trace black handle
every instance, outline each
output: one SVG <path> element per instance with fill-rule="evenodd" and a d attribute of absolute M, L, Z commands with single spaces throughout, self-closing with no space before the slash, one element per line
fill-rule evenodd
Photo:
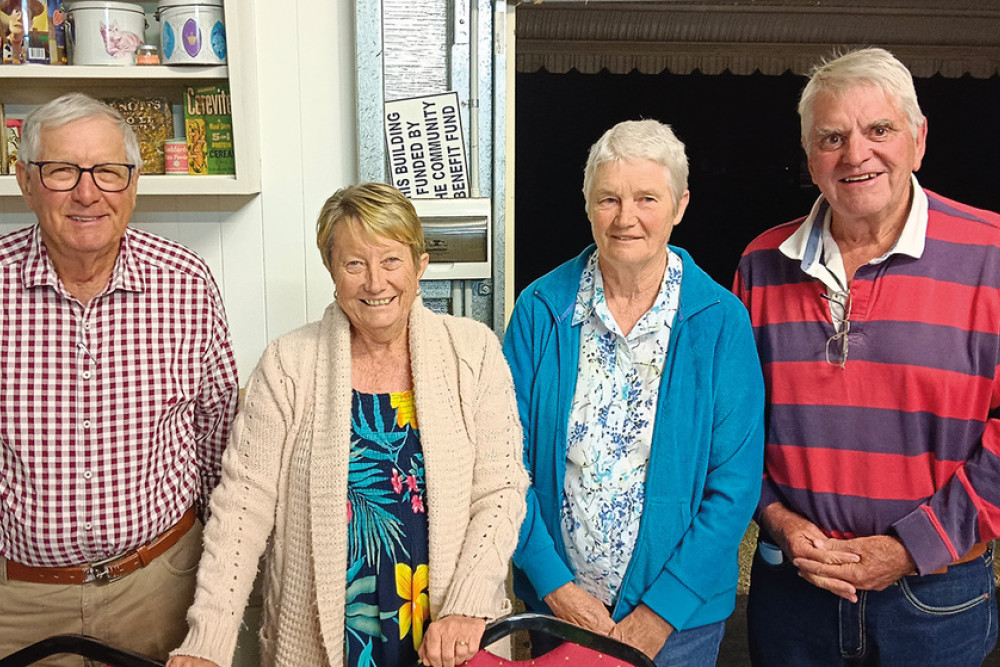
<path fill-rule="evenodd" d="M 486 646 L 516 631 L 524 630 L 543 633 L 582 646 L 586 647 L 625 661 L 637 667 L 655 667 L 653 662 L 643 653 L 635 648 L 604 635 L 599 634 L 550 616 L 534 613 L 521 613 L 502 618 L 488 625 L 484 632 L 480 646 Z"/>
<path fill-rule="evenodd" d="M 92 637 L 81 635 L 57 635 L 32 644 L 4 658 L 0 658 L 0 667 L 25 667 L 52 655 L 67 653 L 78 655 L 116 667 L 165 667 L 163 663 L 141 655 L 111 647 Z"/>

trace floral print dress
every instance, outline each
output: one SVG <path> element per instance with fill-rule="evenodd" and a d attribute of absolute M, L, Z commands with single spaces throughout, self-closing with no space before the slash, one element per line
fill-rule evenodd
<path fill-rule="evenodd" d="M 345 656 L 348 667 L 391 667 L 416 665 L 424 628 L 429 619 L 428 580 L 428 526 L 426 517 L 424 464 L 412 391 L 383 394 L 364 394 L 354 390 L 352 402 L 352 434 L 348 481 L 348 549 L 345 627 Z"/>

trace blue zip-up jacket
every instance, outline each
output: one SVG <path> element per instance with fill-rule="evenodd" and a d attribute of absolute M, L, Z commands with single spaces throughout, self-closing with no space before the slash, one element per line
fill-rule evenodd
<path fill-rule="evenodd" d="M 761 371 L 747 312 L 738 300 L 697 267 L 687 252 L 671 247 L 684 261 L 680 298 L 660 386 L 646 486 L 646 495 L 636 546 L 626 572 L 612 618 L 618 622 L 642 602 L 679 630 L 725 620 L 734 610 L 738 571 L 737 551 L 759 497 L 762 476 L 764 391 Z M 580 277 L 594 246 L 531 284 L 518 298 L 503 346 L 513 374 L 520 415 L 525 432 L 525 460 L 533 481 L 528 493 L 528 509 L 514 556 L 515 591 L 530 609 L 551 613 L 540 599 L 574 578 L 562 541 L 560 502 L 565 476 L 567 431 L 578 371 L 580 327 L 571 325 Z"/>

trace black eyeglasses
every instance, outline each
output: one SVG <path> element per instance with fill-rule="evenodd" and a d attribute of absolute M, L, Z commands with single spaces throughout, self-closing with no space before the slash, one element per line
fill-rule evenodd
<path fill-rule="evenodd" d="M 32 161 L 28 163 L 38 167 L 42 185 L 50 190 L 60 192 L 70 191 L 77 187 L 84 172 L 89 172 L 98 188 L 105 192 L 121 192 L 128 188 L 131 183 L 134 165 L 122 163 L 104 163 L 85 168 L 74 163 L 58 161 Z"/>
<path fill-rule="evenodd" d="M 845 369 L 848 356 L 851 306 L 850 291 L 839 291 L 831 295 L 823 294 L 823 298 L 830 302 L 832 318 L 836 332 L 827 339 L 825 348 L 826 360 L 829 364 Z M 838 329 L 838 320 L 840 324 Z"/>

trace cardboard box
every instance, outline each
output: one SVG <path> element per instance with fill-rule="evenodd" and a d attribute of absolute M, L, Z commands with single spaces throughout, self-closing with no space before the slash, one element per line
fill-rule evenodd
<path fill-rule="evenodd" d="M 64 17 L 61 7 L 62 0 L 1 0 L 0 5 L 0 43 L 2 43 L 2 60 L 4 64 L 21 64 L 25 63 L 46 64 L 67 64 Z"/>
<path fill-rule="evenodd" d="M 185 132 L 188 148 L 189 174 L 235 174 L 235 159 L 231 101 L 229 87 L 226 83 L 213 86 L 196 87 L 188 86 L 185 91 Z"/>
<path fill-rule="evenodd" d="M 108 105 L 118 110 L 136 134 L 138 139 L 142 158 L 142 174 L 161 174 L 165 173 L 164 150 L 164 141 L 173 137 L 173 125 L 171 105 L 166 98 L 123 97 L 104 99 Z"/>
<path fill-rule="evenodd" d="M 0 128 L 2 128 L 3 134 L 0 138 L 0 174 L 8 174 L 12 173 L 7 162 L 6 125 L 5 110 L 2 104 L 0 104 Z"/>
<path fill-rule="evenodd" d="M 7 173 L 11 174 L 15 173 L 15 165 L 18 159 L 18 155 L 23 119 L 6 118 L 4 122 L 4 137 Z"/>

